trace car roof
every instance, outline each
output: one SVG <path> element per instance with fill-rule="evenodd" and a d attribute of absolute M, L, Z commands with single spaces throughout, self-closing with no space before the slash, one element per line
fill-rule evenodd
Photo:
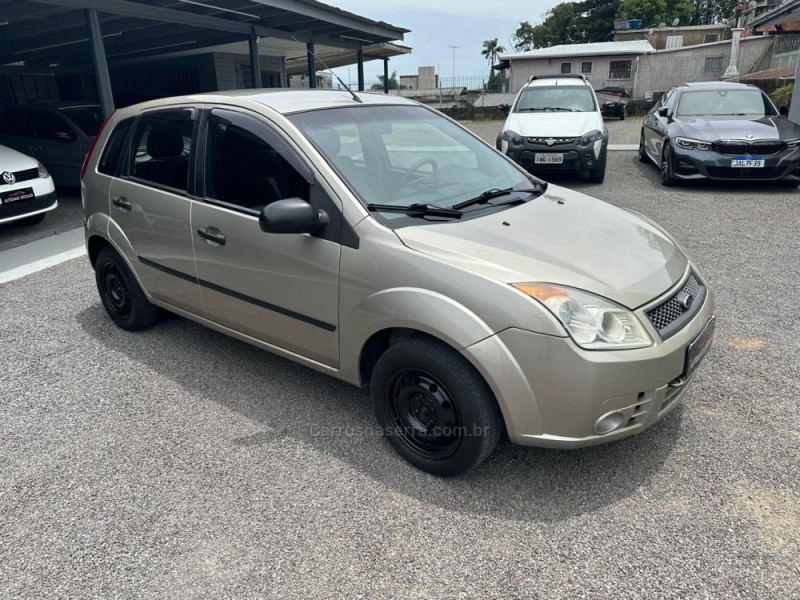
<path fill-rule="evenodd" d="M 52 102 L 43 102 L 20 104 L 20 105 L 5 107 L 6 110 L 11 108 L 18 109 L 37 109 L 56 110 L 76 108 L 99 108 L 100 104 L 89 102 L 82 102 L 78 101 L 72 102 L 54 101 Z"/>
<path fill-rule="evenodd" d="M 716 90 L 739 89 L 758 89 L 754 85 L 735 82 L 713 81 L 706 82 L 688 82 L 676 87 L 681 88 L 687 88 L 693 90 Z"/>
<path fill-rule="evenodd" d="M 528 82 L 524 87 L 541 87 L 564 86 L 591 87 L 586 79 L 576 77 L 573 75 L 565 77 L 550 76 L 534 79 Z"/>
<path fill-rule="evenodd" d="M 192 104 L 204 103 L 241 104 L 257 103 L 283 114 L 288 114 L 305 111 L 341 107 L 353 107 L 375 105 L 395 105 L 416 106 L 420 103 L 399 96 L 380 93 L 354 92 L 361 102 L 356 102 L 351 93 L 345 90 L 321 89 L 290 90 L 283 88 L 274 89 L 248 89 L 213 92 L 154 100 L 131 106 L 137 110 L 153 108 L 181 103 Z"/>

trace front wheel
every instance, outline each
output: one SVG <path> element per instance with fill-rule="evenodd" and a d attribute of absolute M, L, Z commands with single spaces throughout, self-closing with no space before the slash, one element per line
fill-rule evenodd
<path fill-rule="evenodd" d="M 603 183 L 605 176 L 607 160 L 607 153 L 605 153 L 598 165 L 594 169 L 589 171 L 589 181 L 593 183 Z"/>
<path fill-rule="evenodd" d="M 402 340 L 390 347 L 380 358 L 375 368 L 371 384 L 371 396 L 376 417 L 386 439 L 404 459 L 418 468 L 438 476 L 452 476 L 462 474 L 484 461 L 494 450 L 502 429 L 502 419 L 493 394 L 481 375 L 454 349 L 435 339 L 414 336 Z"/>
<path fill-rule="evenodd" d="M 663 147 L 660 168 L 662 185 L 669 187 L 675 185 L 676 181 L 673 175 L 672 153 L 669 140 L 665 138 L 663 143 Z"/>
<path fill-rule="evenodd" d="M 619 120 L 625 120 L 626 116 L 626 108 L 627 107 L 623 106 L 622 107 L 619 114 Z"/>
<path fill-rule="evenodd" d="M 640 136 L 640 140 L 638 150 L 638 161 L 642 163 L 646 163 L 650 160 L 646 152 L 646 149 L 644 132 L 642 132 Z"/>
<path fill-rule="evenodd" d="M 121 328 L 132 331 L 148 328 L 157 322 L 160 312 L 159 308 L 150 303 L 127 265 L 120 255 L 112 247 L 108 246 L 100 251 L 95 262 L 96 284 L 103 304 L 111 319 Z"/>

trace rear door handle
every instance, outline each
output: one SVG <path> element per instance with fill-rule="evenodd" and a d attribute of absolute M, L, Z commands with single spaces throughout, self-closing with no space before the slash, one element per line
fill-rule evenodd
<path fill-rule="evenodd" d="M 112 203 L 116 206 L 122 210 L 126 211 L 130 211 L 132 207 L 131 203 L 124 197 L 116 197 L 112 199 Z"/>
<path fill-rule="evenodd" d="M 221 245 L 225 244 L 226 240 L 225 236 L 221 233 L 217 231 L 215 232 L 210 231 L 208 227 L 202 226 L 197 228 L 197 232 L 199 236 L 211 242 Z"/>

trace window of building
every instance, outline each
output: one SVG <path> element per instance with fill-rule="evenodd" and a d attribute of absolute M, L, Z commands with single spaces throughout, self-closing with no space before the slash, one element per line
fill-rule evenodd
<path fill-rule="evenodd" d="M 683 44 L 683 36 L 679 35 L 674 36 L 668 36 L 666 39 L 666 49 L 682 48 Z"/>
<path fill-rule="evenodd" d="M 561 74 L 570 74 L 571 72 L 571 63 L 567 62 L 563 63 L 561 63 Z"/>
<path fill-rule="evenodd" d="M 592 71 L 592 62 L 590 61 L 586 61 L 581 63 L 581 73 L 585 74 L 593 72 Z"/>
<path fill-rule="evenodd" d="M 611 61 L 610 64 L 609 79 L 615 80 L 624 79 L 630 79 L 632 72 L 632 60 L 619 60 L 617 61 Z"/>
<path fill-rule="evenodd" d="M 709 74 L 718 74 L 722 72 L 723 68 L 723 64 L 724 56 L 717 56 L 715 57 L 707 57 L 705 60 L 704 73 Z"/>
<path fill-rule="evenodd" d="M 193 147 L 193 129 L 195 114 L 195 109 L 171 109 L 147 113 L 141 118 L 133 136 L 130 171 L 132 176 L 144 181 L 183 191 L 187 191 L 190 157 Z"/>
<path fill-rule="evenodd" d="M 719 35 L 718 33 L 714 33 L 712 34 L 706 34 L 704 37 L 704 42 L 702 43 L 710 43 L 719 41 Z"/>

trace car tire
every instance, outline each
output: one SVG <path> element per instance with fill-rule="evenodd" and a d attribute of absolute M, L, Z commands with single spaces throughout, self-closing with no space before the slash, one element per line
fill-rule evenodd
<path fill-rule="evenodd" d="M 108 245 L 99 252 L 95 264 L 96 284 L 103 304 L 111 319 L 120 327 L 125 330 L 134 331 L 145 329 L 155 324 L 159 320 L 160 309 L 149 302 L 128 266 L 116 250 Z"/>
<path fill-rule="evenodd" d="M 605 176 L 607 161 L 607 150 L 603 155 L 601 160 L 595 168 L 589 171 L 589 181 L 592 183 L 596 183 L 598 184 L 603 183 Z"/>
<path fill-rule="evenodd" d="M 663 142 L 663 146 L 660 167 L 660 179 L 663 186 L 669 187 L 675 185 L 676 181 L 673 175 L 672 154 L 671 148 L 669 140 L 666 137 Z"/>
<path fill-rule="evenodd" d="M 626 107 L 624 106 L 622 106 L 619 116 L 619 120 L 623 121 L 624 120 L 626 119 Z"/>
<path fill-rule="evenodd" d="M 41 223 L 44 219 L 46 215 L 46 211 L 38 214 L 23 218 L 18 221 L 20 225 L 27 226 L 32 226 Z"/>
<path fill-rule="evenodd" d="M 503 427 L 502 418 L 491 389 L 475 368 L 454 349 L 440 341 L 425 336 L 412 336 L 403 339 L 390 347 L 379 359 L 374 370 L 370 390 L 375 415 L 385 437 L 402 457 L 417 468 L 438 476 L 446 477 L 462 474 L 483 462 L 495 449 Z"/>
<path fill-rule="evenodd" d="M 638 158 L 639 162 L 643 163 L 647 163 L 650 159 L 646 152 L 644 132 L 642 132 L 640 136 L 639 146 L 638 151 Z"/>

